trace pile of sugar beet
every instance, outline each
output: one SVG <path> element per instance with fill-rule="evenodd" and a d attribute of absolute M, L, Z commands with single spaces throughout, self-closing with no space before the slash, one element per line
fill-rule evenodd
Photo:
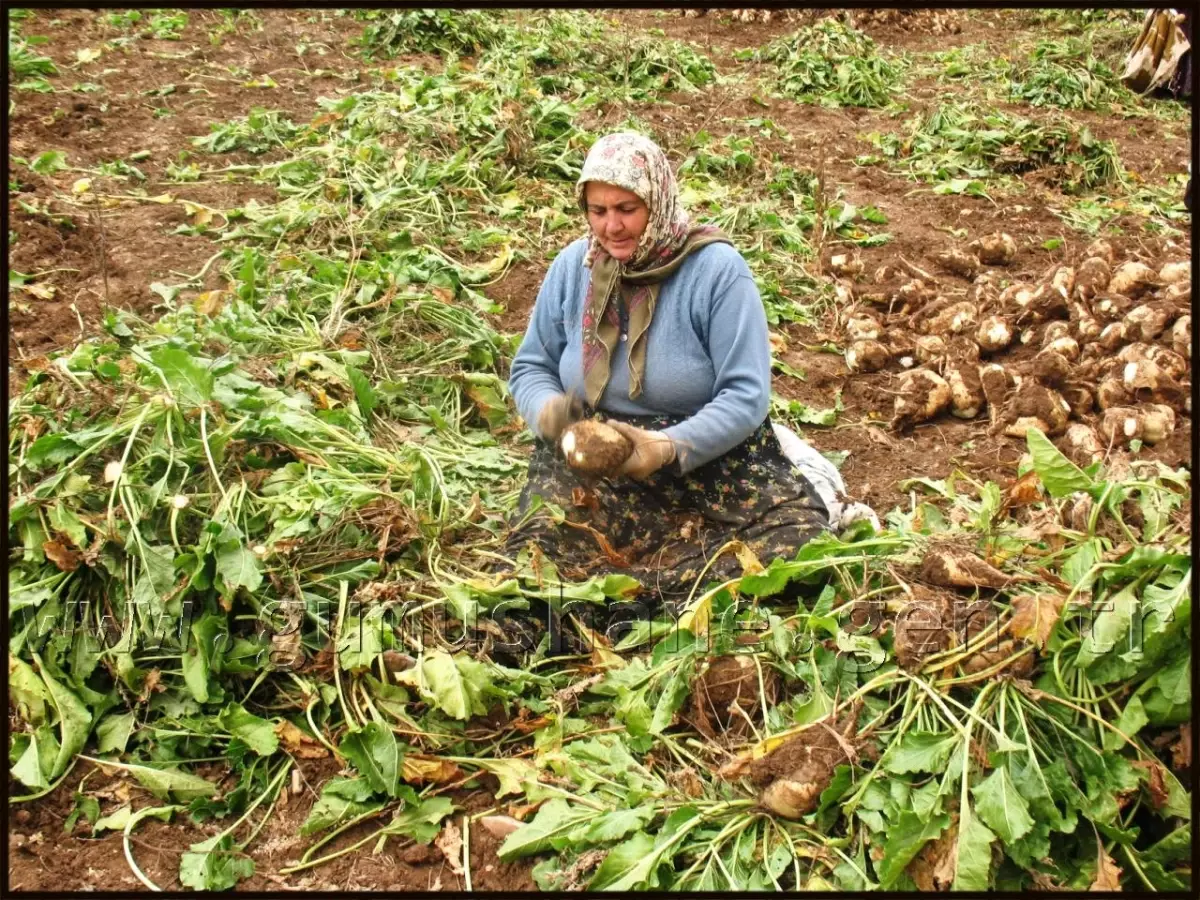
<path fill-rule="evenodd" d="M 1189 262 L 1165 262 L 1156 269 L 1139 260 L 1116 260 L 1110 242 L 1093 241 L 1073 264 L 1053 264 L 1035 282 L 1013 281 L 1004 274 L 1018 252 L 1012 236 L 1000 232 L 934 256 L 939 270 L 954 278 L 936 276 L 904 260 L 879 267 L 868 284 L 861 259 L 849 254 L 831 257 L 830 269 L 836 277 L 846 362 L 851 372 L 875 372 L 896 364 L 902 371 L 894 387 L 893 428 L 900 431 L 946 412 L 970 420 L 987 411 L 992 432 L 1021 438 L 1032 426 L 1061 441 L 1064 451 L 1082 466 L 1097 460 L 1110 447 L 1138 441 L 1152 445 L 1172 435 L 1179 414 L 1190 414 L 1191 279 Z M 951 285 L 949 281 L 970 282 L 969 287 Z"/>

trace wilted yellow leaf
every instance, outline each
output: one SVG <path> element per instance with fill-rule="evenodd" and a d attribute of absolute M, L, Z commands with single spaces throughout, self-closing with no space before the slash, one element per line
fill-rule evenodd
<path fill-rule="evenodd" d="M 191 217 L 194 224 L 201 225 L 205 225 L 212 221 L 213 215 L 213 211 L 207 207 L 184 200 L 179 201 L 183 206 L 186 214 Z"/>
<path fill-rule="evenodd" d="M 402 768 L 403 779 L 410 784 L 423 784 L 427 783 L 440 784 L 452 781 L 461 776 L 462 772 L 456 764 L 448 760 L 431 757 L 420 757 L 409 755 L 404 757 Z"/>
<path fill-rule="evenodd" d="M 91 190 L 92 182 L 90 178 L 81 178 L 76 180 L 72 186 L 72 193 L 76 195 L 81 195 Z"/>
<path fill-rule="evenodd" d="M 33 284 L 28 284 L 23 286 L 25 291 L 38 299 L 47 300 L 53 299 L 57 290 L 53 285 Z"/>
<path fill-rule="evenodd" d="M 222 307 L 224 302 L 225 292 L 221 290 L 214 290 L 201 293 L 193 300 L 194 308 L 203 315 L 212 316 L 219 312 Z"/>
<path fill-rule="evenodd" d="M 744 575 L 756 575 L 765 569 L 757 557 L 750 548 L 743 543 L 739 541 L 735 543 L 735 553 L 740 565 L 742 566 Z"/>

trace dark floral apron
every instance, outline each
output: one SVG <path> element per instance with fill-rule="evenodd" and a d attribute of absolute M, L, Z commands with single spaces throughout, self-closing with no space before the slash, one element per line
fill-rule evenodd
<path fill-rule="evenodd" d="M 625 477 L 592 480 L 571 470 L 553 446 L 539 439 L 530 461 L 528 480 L 520 499 L 516 522 L 527 513 L 535 495 L 562 508 L 567 522 L 560 523 L 542 509 L 509 536 L 505 547 L 513 556 L 533 541 L 566 580 L 582 580 L 598 574 L 623 573 L 639 579 L 646 594 L 671 606 L 687 597 L 712 556 L 730 540 L 742 541 L 765 567 L 777 556 L 791 558 L 802 545 L 828 527 L 828 512 L 811 484 L 784 455 L 768 418 L 749 438 L 722 456 L 682 476 L 670 465 L 641 483 Z M 704 575 L 703 582 L 727 580 L 742 573 L 741 563 L 727 550 Z M 680 416 L 612 416 L 647 430 L 660 430 L 682 421 Z"/>

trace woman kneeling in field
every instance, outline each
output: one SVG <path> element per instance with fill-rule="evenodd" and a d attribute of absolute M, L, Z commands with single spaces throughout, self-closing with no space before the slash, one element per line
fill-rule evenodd
<path fill-rule="evenodd" d="M 717 228 L 692 224 L 679 199 L 674 174 L 662 150 L 646 136 L 621 132 L 598 139 L 586 159 L 576 191 L 591 230 L 556 256 L 541 287 L 526 334 L 511 366 L 510 387 L 519 411 L 538 436 L 519 510 L 526 514 L 535 494 L 564 510 L 565 523 L 540 510 L 513 533 L 509 546 L 516 550 L 533 539 L 566 578 L 622 570 L 667 596 L 688 592 L 715 552 L 732 539 L 745 543 L 764 564 L 779 555 L 791 557 L 800 546 L 829 526 L 830 512 L 813 485 L 784 453 L 769 418 L 770 353 L 764 308 L 745 260 Z M 598 415 L 627 438 L 633 451 L 606 479 L 580 475 L 564 461 L 559 440 L 576 419 Z M 738 571 L 737 559 L 728 552 L 708 572 L 714 577 L 729 577 Z"/>

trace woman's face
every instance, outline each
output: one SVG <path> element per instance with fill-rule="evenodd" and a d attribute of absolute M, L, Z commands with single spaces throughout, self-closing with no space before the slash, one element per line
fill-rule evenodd
<path fill-rule="evenodd" d="M 640 239 L 648 224 L 650 210 L 636 194 L 617 186 L 599 182 L 588 182 L 585 187 L 585 200 L 589 224 L 593 233 L 604 249 L 615 259 L 622 262 L 629 260 L 635 253 Z"/>

